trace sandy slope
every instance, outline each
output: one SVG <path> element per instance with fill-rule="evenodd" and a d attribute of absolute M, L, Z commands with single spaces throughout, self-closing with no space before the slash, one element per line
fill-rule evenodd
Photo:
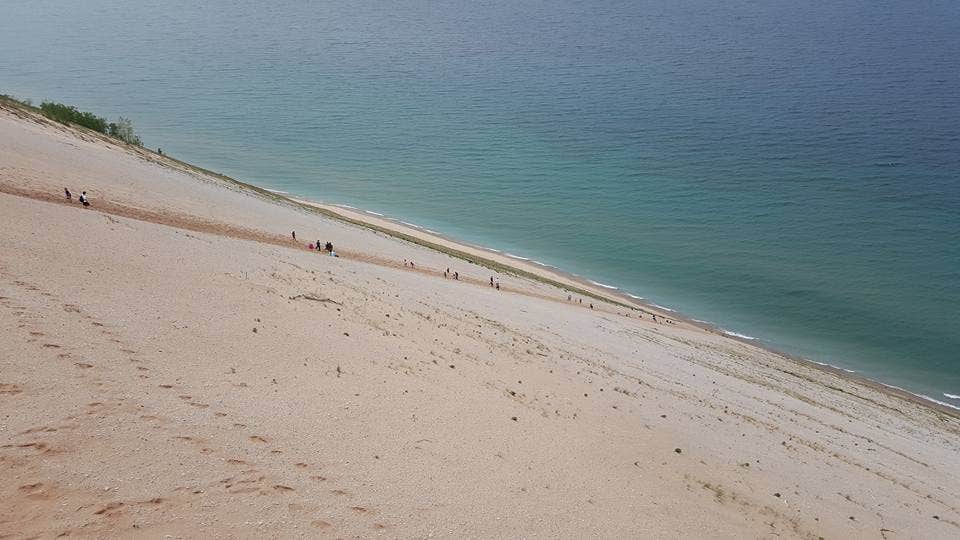
<path fill-rule="evenodd" d="M 103 142 L 0 110 L 0 479 L 0 537 L 79 535 L 93 536 L 570 537 L 731 537 L 956 538 L 960 531 L 960 422 L 935 410 L 687 325 L 658 325 L 612 306 L 592 310 L 566 302 L 566 292 L 505 275 L 500 293 L 484 285 L 488 271 L 402 241 L 323 218 Z M 301 238 L 333 240 L 344 257 L 322 257 L 287 239 L 294 228 Z M 63 204 L 58 195 L 64 186 L 91 192 L 94 209 Z M 459 283 L 436 273 L 449 266 L 465 276 Z M 417 260 L 417 271 L 403 266 L 403 258 Z"/>

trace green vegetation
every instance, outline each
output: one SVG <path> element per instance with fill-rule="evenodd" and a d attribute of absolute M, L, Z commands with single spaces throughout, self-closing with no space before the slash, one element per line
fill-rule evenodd
<path fill-rule="evenodd" d="M 48 118 L 64 124 L 71 124 L 80 126 L 109 136 L 132 145 L 143 146 L 140 138 L 135 134 L 132 123 L 129 119 L 121 117 L 115 122 L 108 122 L 105 118 L 97 116 L 93 113 L 79 110 L 75 107 L 56 102 L 48 101 L 42 102 L 39 108 L 33 106 L 30 100 L 21 100 L 5 95 L 0 95 L 0 101 L 12 105 L 38 112 Z"/>

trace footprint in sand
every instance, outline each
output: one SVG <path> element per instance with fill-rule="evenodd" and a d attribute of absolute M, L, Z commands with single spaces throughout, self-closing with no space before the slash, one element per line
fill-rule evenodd
<path fill-rule="evenodd" d="M 0 395 L 14 395 L 22 393 L 22 388 L 20 385 L 12 383 L 0 383 Z"/>
<path fill-rule="evenodd" d="M 267 443 L 269 439 L 256 435 L 252 436 L 250 436 L 249 439 L 254 442 Z"/>
<path fill-rule="evenodd" d="M 55 497 L 55 495 L 52 488 L 41 482 L 36 482 L 38 483 L 24 485 L 20 486 L 17 490 L 29 499 L 36 500 L 49 500 Z"/>
<path fill-rule="evenodd" d="M 326 521 L 317 519 L 311 522 L 312 526 L 319 529 L 323 529 L 332 528 L 332 524 Z"/>
<path fill-rule="evenodd" d="M 61 348 L 61 346 L 56 344 L 46 343 L 42 345 L 45 348 Z"/>
<path fill-rule="evenodd" d="M 74 365 L 82 369 L 88 369 L 94 367 L 93 365 L 86 363 L 78 362 Z"/>

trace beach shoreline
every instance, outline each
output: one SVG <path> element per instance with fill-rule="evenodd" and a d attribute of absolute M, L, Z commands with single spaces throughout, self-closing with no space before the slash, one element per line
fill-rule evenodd
<path fill-rule="evenodd" d="M 128 145 L 99 133 L 77 126 L 64 126 L 23 108 L 12 102 L 0 102 L 0 109 L 56 128 L 73 130 L 134 153 L 155 163 L 178 170 L 194 171 L 277 202 L 281 202 L 376 231 L 494 269 L 537 280 L 570 292 L 603 301 L 649 315 L 653 314 L 672 323 L 696 328 L 734 341 L 779 355 L 791 361 L 844 378 L 906 400 L 926 406 L 938 412 L 960 418 L 960 407 L 898 386 L 894 383 L 871 378 L 848 369 L 790 353 L 765 342 L 761 337 L 747 336 L 726 329 L 719 323 L 698 320 L 691 315 L 638 298 L 614 286 L 600 284 L 586 277 L 567 272 L 560 268 L 484 246 L 476 245 L 410 223 L 398 218 L 340 203 L 313 201 L 290 193 L 248 183 L 147 148 Z"/>
<path fill-rule="evenodd" d="M 579 276 L 551 265 L 539 264 L 528 259 L 521 260 L 492 248 L 470 244 L 440 233 L 409 225 L 402 220 L 359 208 L 336 203 L 324 203 L 293 196 L 288 196 L 294 202 L 323 209 L 328 212 L 381 229 L 385 228 L 407 236 L 416 237 L 433 244 L 449 246 L 456 250 L 496 261 L 554 281 L 590 291 L 603 298 L 627 305 L 636 310 L 648 314 L 656 314 L 662 318 L 694 327 L 748 345 L 763 349 L 793 361 L 873 388 L 955 417 L 960 418 L 960 407 L 883 382 L 831 364 L 820 362 L 787 352 L 765 342 L 762 338 L 742 335 L 724 329 L 721 324 L 701 321 L 679 311 L 643 301 L 618 288 L 602 288 L 587 277 Z"/>

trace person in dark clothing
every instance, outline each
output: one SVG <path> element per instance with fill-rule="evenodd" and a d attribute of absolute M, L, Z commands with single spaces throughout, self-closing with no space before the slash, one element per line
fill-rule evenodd
<path fill-rule="evenodd" d="M 64 190 L 65 196 L 67 200 L 71 200 L 72 199 L 72 195 L 68 188 L 65 187 Z"/>
<path fill-rule="evenodd" d="M 332 243 L 330 242 L 326 242 L 325 246 L 325 250 L 329 252 L 332 252 L 334 249 L 334 247 Z"/>
<path fill-rule="evenodd" d="M 83 191 L 78 199 L 80 203 L 84 206 L 90 206 L 90 203 L 85 191 Z"/>
<path fill-rule="evenodd" d="M 295 231 L 292 231 L 291 233 L 293 240 L 296 240 L 296 235 Z"/>

